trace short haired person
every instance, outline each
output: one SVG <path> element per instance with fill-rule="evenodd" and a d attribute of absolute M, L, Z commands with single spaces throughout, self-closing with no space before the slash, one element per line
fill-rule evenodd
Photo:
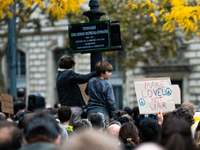
<path fill-rule="evenodd" d="M 139 136 L 140 140 L 138 140 L 142 143 L 147 142 L 158 142 L 160 140 L 161 136 L 161 130 L 162 130 L 161 126 L 156 120 L 149 117 L 148 117 L 146 118 L 145 118 L 140 122 L 139 127 Z"/>
<path fill-rule="evenodd" d="M 63 55 L 60 59 L 58 63 L 59 65 L 58 73 L 56 79 L 56 84 L 58 95 L 59 101 L 62 107 L 63 106 L 67 106 L 71 108 L 72 112 L 72 118 L 69 123 L 69 124 L 73 126 L 73 123 L 77 120 L 81 119 L 81 113 L 83 112 L 83 108 L 86 105 L 81 93 L 81 91 L 78 84 L 83 84 L 87 82 L 88 82 L 89 79 L 95 76 L 95 72 L 90 73 L 85 75 L 76 73 L 73 70 L 75 63 L 74 59 L 70 56 L 66 55 Z"/>
<path fill-rule="evenodd" d="M 56 146 L 59 145 L 60 145 L 60 141 L 61 137 L 60 133 L 60 129 L 55 120 L 50 114 L 42 112 L 38 113 L 34 113 L 29 115 L 26 121 L 24 128 L 24 139 L 23 137 L 24 145 L 26 145 L 19 150 L 52 150 L 58 147 Z"/>
<path fill-rule="evenodd" d="M 95 68 L 96 74 L 97 77 L 94 77 L 89 80 L 86 88 L 85 93 L 89 96 L 89 100 L 87 104 L 87 106 L 88 120 L 90 117 L 90 113 L 95 113 L 99 112 L 104 114 L 105 120 L 105 127 L 107 128 L 110 122 L 112 121 L 116 111 L 116 104 L 113 89 L 112 85 L 105 80 L 108 80 L 109 79 L 112 73 L 111 72 L 113 69 L 112 65 L 110 64 L 106 61 L 100 61 L 96 64 Z"/>
<path fill-rule="evenodd" d="M 92 128 L 97 130 L 101 132 L 103 132 L 105 128 L 105 122 L 104 115 L 102 113 L 98 112 L 99 113 L 90 113 L 90 117 L 89 115 L 90 118 L 88 118 L 90 121 L 92 125 Z"/>
<path fill-rule="evenodd" d="M 61 106 L 58 110 L 57 116 L 58 114 L 58 120 L 59 118 L 60 122 L 59 126 L 67 132 L 68 136 L 75 133 L 73 131 L 73 126 L 69 126 L 69 122 L 71 118 L 71 109 L 69 107 L 65 106 Z M 63 142 L 63 139 L 62 140 Z"/>

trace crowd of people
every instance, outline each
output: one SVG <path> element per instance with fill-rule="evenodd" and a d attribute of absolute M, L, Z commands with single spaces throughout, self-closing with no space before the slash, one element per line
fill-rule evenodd
<path fill-rule="evenodd" d="M 59 101 L 52 107 L 40 108 L 33 111 L 26 109 L 25 98 L 25 91 L 21 89 L 18 92 L 20 98 L 14 101 L 14 116 L 9 116 L 1 111 L 0 116 L 0 149 L 3 150 L 80 150 L 92 150 L 96 149 L 101 150 L 182 150 L 200 150 L 200 122 L 197 126 L 193 137 L 191 133 L 191 127 L 195 121 L 193 117 L 195 113 L 193 106 L 190 102 L 184 102 L 180 107 L 173 111 L 164 114 L 161 109 L 158 114 L 141 115 L 137 106 L 133 108 L 126 107 L 122 110 L 116 110 L 116 106 L 114 94 L 112 86 L 107 81 L 110 77 L 113 69 L 111 64 L 106 61 L 99 61 L 95 67 L 95 71 L 85 75 L 75 73 L 73 70 L 75 62 L 71 56 L 63 55 L 58 62 L 59 66 L 56 82 Z M 88 102 L 85 102 L 82 95 L 78 84 L 88 83 L 85 92 L 89 97 Z"/>

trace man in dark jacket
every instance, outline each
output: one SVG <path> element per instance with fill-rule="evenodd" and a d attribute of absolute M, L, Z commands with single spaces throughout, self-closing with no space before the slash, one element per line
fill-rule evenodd
<path fill-rule="evenodd" d="M 59 65 L 58 74 L 56 79 L 56 83 L 59 100 L 62 106 L 67 106 L 71 108 L 72 112 L 72 119 L 71 119 L 69 124 L 73 126 L 73 123 L 77 121 L 75 120 L 81 119 L 81 116 L 80 116 L 83 111 L 83 109 L 85 106 L 85 102 L 83 98 L 78 84 L 83 84 L 87 82 L 88 82 L 89 79 L 95 76 L 95 72 L 90 73 L 85 75 L 75 73 L 73 70 L 75 63 L 72 57 L 67 55 L 63 55 L 60 59 L 58 63 Z"/>

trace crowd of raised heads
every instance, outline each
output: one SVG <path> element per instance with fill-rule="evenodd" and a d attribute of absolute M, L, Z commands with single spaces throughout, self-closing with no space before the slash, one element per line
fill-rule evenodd
<path fill-rule="evenodd" d="M 101 150 L 153 150 L 200 150 L 200 122 L 197 126 L 193 136 L 191 132 L 191 127 L 194 122 L 193 117 L 195 113 L 192 103 L 186 102 L 172 112 L 163 114 L 161 110 L 158 114 L 140 115 L 138 107 L 131 108 L 126 106 L 123 110 L 117 110 L 114 119 L 110 123 L 108 127 L 105 126 L 105 119 L 103 113 L 96 113 L 90 114 L 90 118 L 87 118 L 87 115 L 82 114 L 82 119 L 74 121 L 72 126 L 69 124 L 72 114 L 70 107 L 62 106 L 58 103 L 53 106 L 55 107 L 50 107 L 43 109 L 32 111 L 21 109 L 12 116 L 2 112 L 0 114 L 0 149 L 3 150 L 78 150 L 92 150 L 96 149 Z"/>

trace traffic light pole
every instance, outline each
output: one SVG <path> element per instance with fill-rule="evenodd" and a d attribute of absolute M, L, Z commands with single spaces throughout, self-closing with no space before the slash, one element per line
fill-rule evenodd
<path fill-rule="evenodd" d="M 90 10 L 86 12 L 83 13 L 83 15 L 87 16 L 89 18 L 90 22 L 95 22 L 99 21 L 100 17 L 106 13 L 102 11 L 100 11 L 98 10 L 99 4 L 98 0 L 90 0 L 89 4 Z M 102 52 L 100 51 L 96 51 L 98 52 L 91 52 L 91 71 L 94 71 L 95 70 L 95 66 L 97 62 L 102 60 Z"/>

